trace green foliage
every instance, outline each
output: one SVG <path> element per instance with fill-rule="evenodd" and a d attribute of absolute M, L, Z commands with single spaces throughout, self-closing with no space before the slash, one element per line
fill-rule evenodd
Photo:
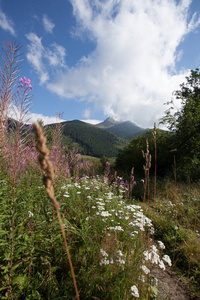
<path fill-rule="evenodd" d="M 63 135 L 65 139 L 63 140 L 67 141 L 66 136 L 71 143 L 71 144 L 75 143 L 79 145 L 79 149 L 78 150 L 81 154 L 94 156 L 99 158 L 103 156 L 111 157 L 115 157 L 118 153 L 118 149 L 128 142 L 120 138 L 115 135 L 95 126 L 76 120 L 78 121 L 70 121 L 62 123 L 63 127 Z M 49 125 L 45 127 L 51 127 L 54 125 Z"/>
<path fill-rule="evenodd" d="M 154 175 L 154 171 L 155 151 L 154 142 L 152 134 L 153 130 L 148 130 L 144 135 L 134 138 L 124 149 L 120 150 L 116 160 L 116 169 L 126 177 L 129 177 L 132 168 L 134 167 L 134 173 L 136 177 L 143 177 L 144 175 L 143 165 L 146 165 L 141 151 L 146 149 L 146 141 L 148 138 L 149 144 L 149 150 L 152 157 L 152 165 L 150 170 L 150 174 Z M 157 175 L 162 177 L 172 172 L 173 159 L 173 155 L 170 151 L 174 146 L 173 134 L 169 132 L 157 129 Z"/>
<path fill-rule="evenodd" d="M 126 299 L 132 299 L 131 292 L 131 285 L 136 284 L 140 292 L 141 298 L 145 296 L 149 287 L 148 276 L 143 283 L 139 278 L 143 273 L 141 267 L 143 263 L 143 252 L 147 247 L 147 241 L 143 242 L 141 237 L 143 230 L 147 233 L 151 226 L 151 222 L 142 223 L 143 216 L 141 207 L 136 204 L 130 206 L 123 196 L 126 190 L 124 186 L 120 186 L 118 181 L 111 185 L 99 177 L 94 178 L 84 177 L 77 181 L 72 179 L 55 181 L 55 195 L 60 204 L 60 212 L 62 216 L 78 287 L 81 299 L 89 299 L 93 297 L 109 299 L 123 299 L 126 294 Z M 16 189 L 15 208 L 15 218 L 13 262 L 12 269 L 12 288 L 11 295 L 16 299 L 73 299 L 75 294 L 70 270 L 58 222 L 51 204 L 46 195 L 45 189 L 41 182 L 41 175 L 36 171 L 29 169 Z M 10 208 L 10 200 L 13 196 L 12 183 L 8 178 L 0 182 L 0 203 L 0 227 L 1 287 L 0 294 L 2 300 L 7 298 L 10 256 L 10 243 L 11 239 L 10 230 L 12 215 Z M 150 269 L 150 262 L 147 263 Z"/>
<path fill-rule="evenodd" d="M 180 170 L 179 175 L 182 171 L 182 178 L 187 179 L 192 179 L 197 180 L 200 176 L 200 133 L 200 73 L 198 68 L 195 70 L 191 70 L 190 76 L 186 77 L 186 81 L 180 85 L 180 90 L 177 90 L 174 94 L 177 100 L 181 102 L 182 105 L 180 109 L 175 109 L 175 106 L 173 100 L 167 104 L 171 104 L 171 107 L 167 110 L 165 115 L 160 122 L 163 124 L 168 124 L 169 129 L 174 132 L 175 136 L 175 146 L 177 149 L 177 163 Z"/>

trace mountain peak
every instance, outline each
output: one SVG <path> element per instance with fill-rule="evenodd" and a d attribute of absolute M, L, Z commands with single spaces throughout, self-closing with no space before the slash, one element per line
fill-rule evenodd
<path fill-rule="evenodd" d="M 109 116 L 106 120 L 96 125 L 96 126 L 100 128 L 105 128 L 103 129 L 108 128 L 109 128 L 115 125 L 122 123 L 122 121 L 116 120 L 114 118 L 110 117 Z"/>

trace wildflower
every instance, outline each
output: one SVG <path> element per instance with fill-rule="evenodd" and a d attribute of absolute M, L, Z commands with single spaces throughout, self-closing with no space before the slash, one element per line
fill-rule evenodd
<path fill-rule="evenodd" d="M 104 257 L 100 262 L 99 264 L 100 266 L 104 265 L 108 265 L 110 261 L 105 259 Z"/>
<path fill-rule="evenodd" d="M 110 166 L 110 162 L 108 160 L 106 163 L 106 166 Z"/>
<path fill-rule="evenodd" d="M 149 274 L 150 272 L 150 270 L 144 265 L 142 265 L 141 268 L 144 272 L 145 274 Z"/>
<path fill-rule="evenodd" d="M 107 252 L 102 249 L 100 249 L 101 254 L 105 257 L 109 256 L 107 255 L 109 254 L 105 253 Z"/>
<path fill-rule="evenodd" d="M 137 285 L 133 285 L 131 288 L 131 292 L 132 296 L 139 298 L 139 294 L 138 289 L 136 286 Z"/>
<path fill-rule="evenodd" d="M 165 270 L 165 266 L 163 260 L 160 260 L 159 267 L 164 270 Z"/>
<path fill-rule="evenodd" d="M 28 211 L 28 217 L 30 218 L 34 216 L 34 214 L 30 211 Z"/>
<path fill-rule="evenodd" d="M 124 228 L 123 230 L 121 226 L 116 226 L 114 227 L 108 227 L 108 229 L 116 231 L 124 231 Z"/>
<path fill-rule="evenodd" d="M 20 86 L 19 84 L 18 88 L 26 89 L 25 88 L 27 87 L 26 91 L 27 90 L 29 92 L 30 92 L 32 88 L 31 81 L 30 79 L 24 76 L 24 77 L 19 79 Z M 19 93 L 19 89 L 17 92 Z"/>
<path fill-rule="evenodd" d="M 167 262 L 169 266 L 172 266 L 171 260 L 169 256 L 168 255 L 164 255 L 162 259 L 166 262 Z"/>
<path fill-rule="evenodd" d="M 101 214 L 101 216 L 106 217 L 111 216 L 110 212 L 109 214 L 108 211 L 103 211 Z"/>
<path fill-rule="evenodd" d="M 160 249 L 165 249 L 165 246 L 163 242 L 162 241 L 158 241 L 158 242 Z"/>
<path fill-rule="evenodd" d="M 68 193 L 67 193 L 62 196 L 66 197 L 70 197 Z"/>

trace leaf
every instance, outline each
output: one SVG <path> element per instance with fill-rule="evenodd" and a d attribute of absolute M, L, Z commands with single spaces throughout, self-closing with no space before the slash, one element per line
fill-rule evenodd
<path fill-rule="evenodd" d="M 24 285 L 26 281 L 26 276 L 20 275 L 18 276 L 13 278 L 12 283 L 13 284 L 20 284 L 21 286 L 25 286 Z"/>
<path fill-rule="evenodd" d="M 155 295 L 157 296 L 158 292 L 158 290 L 155 286 L 151 286 L 151 290 L 154 294 Z"/>

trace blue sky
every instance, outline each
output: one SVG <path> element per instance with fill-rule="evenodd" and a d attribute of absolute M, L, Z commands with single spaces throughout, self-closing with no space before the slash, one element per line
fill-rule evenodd
<path fill-rule="evenodd" d="M 102 121 L 109 116 L 119 119 L 132 121 L 142 127 L 153 127 L 153 123 L 157 122 L 167 108 L 164 104 L 171 99 L 172 93 L 184 81 L 190 70 L 200 66 L 200 0 L 184 0 L 180 1 L 170 0 L 42 0 L 0 0 L 0 37 L 2 42 L 6 39 L 15 40 L 23 46 L 23 64 L 19 75 L 28 77 L 32 80 L 33 91 L 32 107 L 30 114 L 32 123 L 41 117 L 46 124 L 53 122 L 56 112 L 63 113 L 62 118 L 66 120 L 78 119 L 83 120 L 97 120 Z"/>

